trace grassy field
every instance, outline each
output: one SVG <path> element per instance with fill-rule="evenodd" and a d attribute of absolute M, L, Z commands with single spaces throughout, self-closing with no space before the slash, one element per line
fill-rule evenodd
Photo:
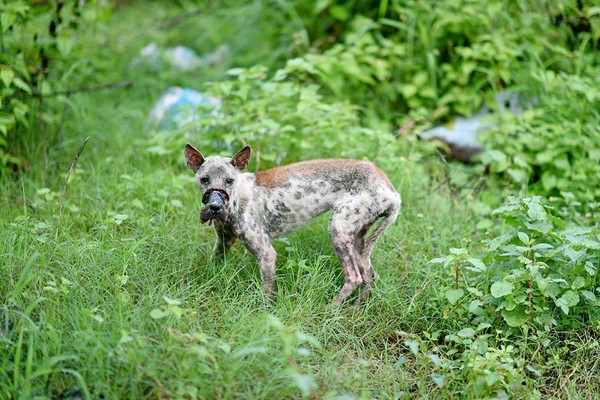
<path fill-rule="evenodd" d="M 480 241 L 510 231 L 500 220 L 491 219 L 491 234 L 477 227 L 481 214 L 469 206 L 493 196 L 498 206 L 509 189 L 476 186 L 483 169 L 445 162 L 434 153 L 424 156 L 427 145 L 390 136 L 377 152 L 360 153 L 334 148 L 330 153 L 370 158 L 385 170 L 404 200 L 399 220 L 386 231 L 376 248 L 372 259 L 379 278 L 369 300 L 359 308 L 330 305 L 344 279 L 328 237 L 326 215 L 274 244 L 278 253 L 275 300 L 269 303 L 263 294 L 257 262 L 238 242 L 223 263 L 212 263 L 213 229 L 199 223 L 200 196 L 191 171 L 184 166 L 182 143 L 189 141 L 200 148 L 211 148 L 201 133 L 155 132 L 146 126 L 147 113 L 164 89 L 176 84 L 203 90 L 205 82 L 225 80 L 228 67 L 283 64 L 267 43 L 277 34 L 264 19 L 259 2 L 224 10 L 214 7 L 194 18 L 179 20 L 180 7 L 135 2 L 113 11 L 111 17 L 82 36 L 81 56 L 97 58 L 97 71 L 81 84 L 132 81 L 132 86 L 70 96 L 63 107 L 45 111 L 60 114 L 60 129 L 41 141 L 34 135 L 22 145 L 25 150 L 40 155 L 21 176 L 3 177 L 0 209 L 0 398 L 129 398 L 239 398 L 392 399 L 415 398 L 594 398 L 600 391 L 599 318 L 583 318 L 571 328 L 535 333 L 533 325 L 519 328 L 498 324 L 480 327 L 476 317 L 468 317 L 469 306 L 447 300 L 447 289 L 455 283 L 455 269 L 428 260 L 447 255 L 450 248 L 464 248 L 481 255 Z M 187 73 L 130 68 L 140 48 L 153 41 L 165 46 L 183 44 L 208 53 L 223 41 L 231 44 L 231 55 L 220 64 Z M 65 176 L 86 136 L 90 140 L 81 153 L 65 189 Z M 292 154 L 293 159 L 310 159 L 313 154 L 310 148 Z M 469 182 L 458 194 L 448 177 Z M 490 286 L 495 274 L 485 271 L 482 285 Z M 158 142 L 164 151 L 152 151 Z M 46 158 L 41 150 L 48 145 Z"/>

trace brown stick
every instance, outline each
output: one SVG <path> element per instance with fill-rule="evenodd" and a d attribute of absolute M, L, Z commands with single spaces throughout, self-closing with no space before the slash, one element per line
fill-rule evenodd
<path fill-rule="evenodd" d="M 459 287 L 459 263 L 458 259 L 455 259 L 455 288 L 458 289 Z"/>
<path fill-rule="evenodd" d="M 78 159 L 82 153 L 89 139 L 88 135 L 80 147 L 67 173 L 62 193 L 60 204 L 59 212 L 56 229 L 55 236 L 55 240 L 57 239 L 61 225 L 61 221 L 64 203 L 67 187 L 70 175 L 76 164 Z"/>

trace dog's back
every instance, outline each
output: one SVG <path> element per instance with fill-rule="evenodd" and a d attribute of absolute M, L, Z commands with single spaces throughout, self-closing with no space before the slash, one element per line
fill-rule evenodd
<path fill-rule="evenodd" d="M 270 188 L 280 186 L 288 185 L 295 180 L 324 180 L 333 183 L 339 182 L 342 186 L 346 186 L 349 182 L 362 184 L 366 181 L 371 180 L 375 176 L 381 179 L 376 183 L 385 183 L 385 186 L 395 191 L 387 176 L 372 162 L 364 160 L 342 159 L 317 159 L 319 160 L 304 161 L 257 172 L 255 178 L 255 185 Z"/>
<path fill-rule="evenodd" d="M 262 217 L 265 221 L 270 237 L 279 237 L 297 229 L 316 217 L 328 211 L 344 215 L 349 223 L 356 223 L 365 218 L 374 219 L 386 213 L 392 204 L 399 203 L 399 196 L 387 177 L 377 166 L 369 161 L 335 159 L 306 161 L 266 170 L 256 173 L 254 190 L 258 192 L 256 198 L 260 203 L 259 207 L 262 211 Z M 396 212 L 399 207 L 392 207 Z"/>

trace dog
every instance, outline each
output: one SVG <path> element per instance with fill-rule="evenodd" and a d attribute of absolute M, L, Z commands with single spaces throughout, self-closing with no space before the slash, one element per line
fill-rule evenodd
<path fill-rule="evenodd" d="M 271 298 L 274 294 L 274 281 L 276 262 L 276 253 L 270 240 L 288 234 L 326 212 L 331 211 L 328 230 L 335 252 L 342 266 L 345 279 L 343 286 L 333 303 L 340 305 L 362 283 L 363 287 L 357 301 L 361 302 L 368 297 L 375 278 L 375 272 L 370 259 L 375 243 L 386 228 L 396 220 L 401 204 L 400 196 L 386 175 L 373 163 L 365 160 L 329 159 L 306 161 L 252 173 L 242 172 L 247 166 L 251 156 L 251 148 L 247 145 L 232 157 L 212 156 L 206 158 L 191 145 L 187 144 L 184 153 L 188 167 L 193 170 L 202 195 L 203 207 L 200 218 L 202 223 L 214 223 L 217 239 L 214 249 L 215 256 L 220 257 L 239 239 L 257 259 L 265 292 Z M 367 238 L 367 231 L 381 218 L 380 223 Z"/>

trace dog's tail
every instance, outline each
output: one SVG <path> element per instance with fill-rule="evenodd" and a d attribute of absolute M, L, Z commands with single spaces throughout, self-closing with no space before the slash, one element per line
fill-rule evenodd
<path fill-rule="evenodd" d="M 377 228 L 373 232 L 368 239 L 366 239 L 364 248 L 362 253 L 365 258 L 370 258 L 374 245 L 380 236 L 386 228 L 390 225 L 395 222 L 400 208 L 401 202 L 400 196 L 398 194 L 396 198 L 394 198 L 390 206 L 381 214 L 379 218 L 384 218 Z"/>

